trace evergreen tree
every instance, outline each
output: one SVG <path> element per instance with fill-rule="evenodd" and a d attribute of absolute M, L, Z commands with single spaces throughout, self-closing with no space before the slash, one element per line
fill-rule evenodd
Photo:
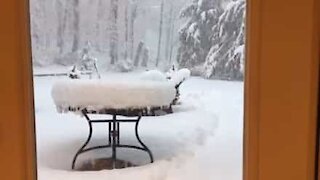
<path fill-rule="evenodd" d="M 211 30 L 212 28 L 218 21 L 219 16 L 222 12 L 221 4 L 221 0 L 194 0 L 191 4 L 185 7 L 180 13 L 180 18 L 188 19 L 187 23 L 180 29 L 179 34 L 180 45 L 177 56 L 177 61 L 181 67 L 185 67 L 190 68 L 204 63 L 207 55 L 209 51 L 213 44 L 211 40 L 212 33 Z"/>
<path fill-rule="evenodd" d="M 212 35 L 213 35 L 211 40 L 213 44 L 207 57 L 204 66 L 204 71 L 203 75 L 208 78 L 230 79 L 243 79 L 244 63 L 244 55 L 245 21 L 245 6 L 246 8 L 245 0 L 239 0 L 235 1 L 232 1 L 220 17 L 218 22 L 212 29 Z"/>

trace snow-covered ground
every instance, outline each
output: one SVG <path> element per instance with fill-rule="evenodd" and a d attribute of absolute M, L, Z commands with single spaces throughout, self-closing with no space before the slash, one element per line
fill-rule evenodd
<path fill-rule="evenodd" d="M 127 160 L 143 166 L 118 170 L 107 170 L 95 172 L 81 172 L 71 171 L 71 162 L 74 154 L 86 139 L 88 131 L 87 123 L 83 118 L 72 113 L 64 114 L 57 114 L 51 95 L 51 88 L 54 81 L 67 77 L 34 77 L 35 94 L 38 171 L 39 180 L 105 180 L 109 179 L 120 180 L 193 180 L 197 179 L 206 180 L 242 180 L 242 172 L 243 96 L 243 82 L 237 82 L 210 80 L 194 77 L 184 82 L 181 88 L 181 104 L 174 109 L 175 113 L 169 115 L 157 117 L 143 117 L 140 126 L 140 136 L 145 143 L 153 152 L 155 159 L 154 164 L 148 164 L 148 157 L 146 153 L 132 150 L 119 150 L 119 158 Z M 106 142 L 107 131 L 105 125 L 99 124 L 94 126 L 94 132 L 93 143 L 97 145 Z M 136 144 L 132 124 L 121 126 L 121 142 Z M 100 150 L 95 152 L 89 152 L 79 157 L 78 164 L 91 158 L 106 157 L 110 156 L 110 150 Z M 131 78 L 137 74 L 104 74 L 103 77 L 113 79 Z"/>

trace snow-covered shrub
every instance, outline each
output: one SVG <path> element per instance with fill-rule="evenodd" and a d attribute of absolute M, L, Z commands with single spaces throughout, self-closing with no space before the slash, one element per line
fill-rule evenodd
<path fill-rule="evenodd" d="M 116 71 L 123 72 L 129 72 L 133 70 L 133 64 L 131 60 L 130 59 L 126 59 L 128 60 L 117 61 L 116 66 Z"/>

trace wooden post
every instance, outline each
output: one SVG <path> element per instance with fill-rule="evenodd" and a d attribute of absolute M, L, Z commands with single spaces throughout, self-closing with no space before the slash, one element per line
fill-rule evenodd
<path fill-rule="evenodd" d="M 1 59 L 0 74 L 1 83 L 0 88 L 0 112 L 1 116 L 0 123 L 0 179 L 5 180 L 36 180 L 36 161 L 35 144 L 34 121 L 33 96 L 31 62 L 31 48 L 29 20 L 29 5 L 27 0 L 20 1 L 16 0 L 0 0 L 0 59 Z"/>

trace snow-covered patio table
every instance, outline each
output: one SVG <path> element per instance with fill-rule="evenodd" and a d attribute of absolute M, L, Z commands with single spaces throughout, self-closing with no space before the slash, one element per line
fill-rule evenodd
<path fill-rule="evenodd" d="M 142 116 L 147 115 L 149 110 L 165 107 L 171 107 L 172 103 L 176 95 L 175 83 L 168 81 L 156 81 L 139 79 L 127 81 L 86 80 L 66 80 L 57 82 L 53 85 L 52 92 L 52 96 L 58 111 L 62 113 L 72 111 L 80 114 L 84 116 L 88 123 L 89 129 L 89 134 L 87 139 L 85 142 L 75 155 L 72 162 L 72 169 L 75 169 L 76 160 L 80 154 L 96 149 L 107 148 L 112 148 L 112 160 L 113 168 L 116 168 L 117 154 L 117 148 L 131 148 L 147 152 L 150 158 L 150 162 L 153 163 L 153 156 L 151 151 L 142 141 L 139 136 L 138 127 Z M 87 147 L 87 146 L 91 139 L 93 130 L 92 123 L 108 123 L 108 144 L 99 146 Z M 135 134 L 137 139 L 141 146 L 128 145 L 120 143 L 120 123 L 135 123 Z M 89 114 L 108 114 L 113 116 L 109 119 L 92 119 Z M 119 116 L 126 116 L 126 118 L 119 118 Z"/>

